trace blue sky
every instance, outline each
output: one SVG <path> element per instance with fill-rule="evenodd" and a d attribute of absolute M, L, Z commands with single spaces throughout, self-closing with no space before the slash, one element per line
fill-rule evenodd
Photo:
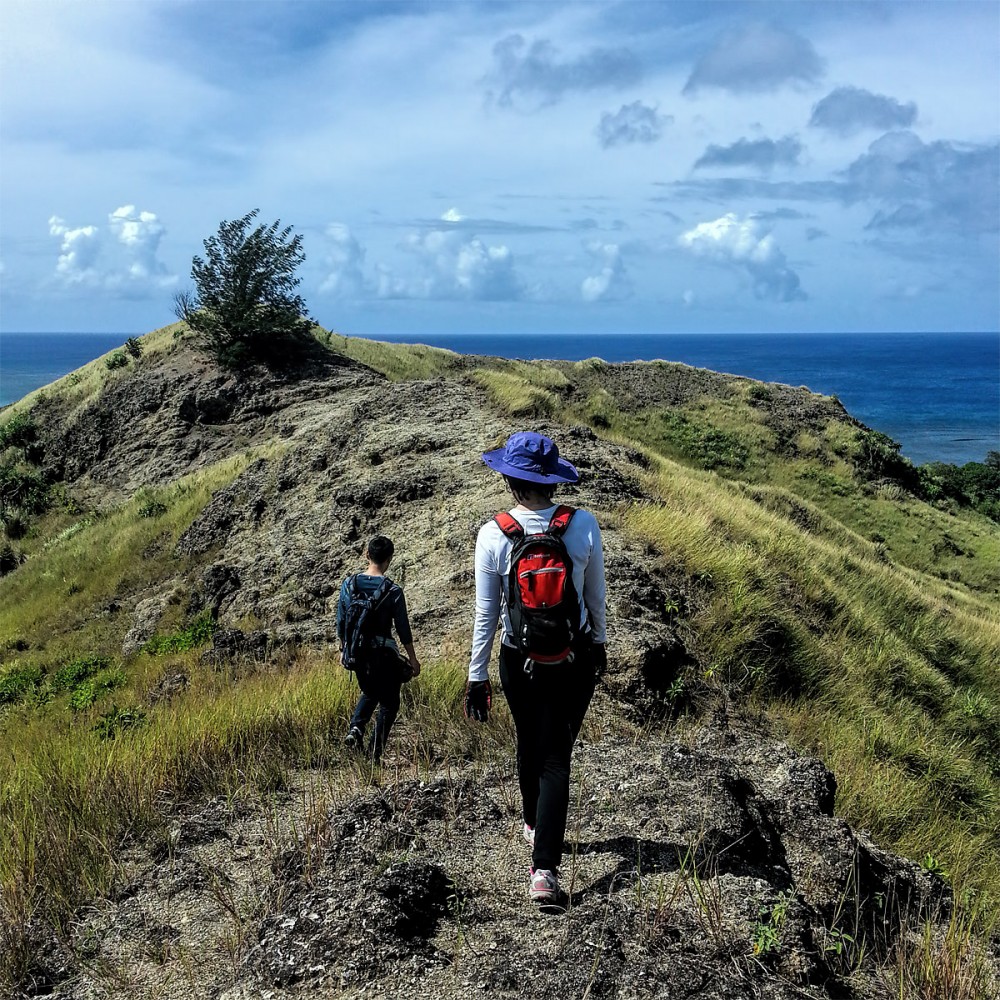
<path fill-rule="evenodd" d="M 173 294 L 190 286 L 190 260 L 220 223 L 256 208 L 301 232 L 307 257 L 300 289 L 314 317 L 325 326 L 350 334 L 490 333 L 996 330 L 1000 324 L 1000 4 L 993 2 L 354 3 L 181 0 L 100 3 L 5 0 L 0 73 L 0 329 L 143 332 L 171 321 Z"/>

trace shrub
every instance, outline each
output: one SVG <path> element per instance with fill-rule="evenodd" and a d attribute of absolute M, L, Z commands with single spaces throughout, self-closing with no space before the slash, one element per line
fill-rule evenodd
<path fill-rule="evenodd" d="M 162 502 L 155 500 L 150 500 L 140 506 L 137 513 L 140 518 L 150 518 L 157 517 L 166 512 L 167 506 Z"/>
<path fill-rule="evenodd" d="M 256 209 L 239 219 L 220 223 L 217 234 L 204 241 L 206 258 L 194 256 L 191 272 L 196 292 L 181 292 L 175 299 L 175 314 L 204 339 L 206 348 L 220 363 L 235 367 L 257 360 L 275 361 L 287 357 L 289 345 L 310 334 L 312 326 L 302 298 L 294 292 L 301 280 L 294 273 L 305 260 L 299 235 L 291 237 L 291 227 L 279 229 L 280 221 L 250 229 L 251 224 L 258 214 Z"/>
<path fill-rule="evenodd" d="M 861 479 L 870 481 L 884 478 L 893 479 L 905 485 L 918 485 L 915 470 L 910 461 L 900 454 L 901 445 L 883 433 L 869 428 L 863 428 L 858 431 L 855 437 L 852 456 L 856 473 Z"/>
<path fill-rule="evenodd" d="M 143 647 L 146 652 L 156 655 L 185 651 L 207 643 L 212 637 L 215 627 L 214 621 L 210 613 L 206 611 L 199 615 L 185 628 L 171 635 L 158 635 L 151 638 Z"/>
<path fill-rule="evenodd" d="M 140 709 L 135 707 L 124 709 L 114 706 L 108 712 L 102 713 L 97 722 L 91 729 L 102 739 L 115 738 L 124 731 L 140 725 L 145 721 L 145 713 Z"/>
<path fill-rule="evenodd" d="M 131 337 L 126 341 L 125 350 L 128 355 L 135 359 L 141 358 L 142 353 L 142 346 L 140 341 L 135 337 Z"/>
<path fill-rule="evenodd" d="M 683 454 L 707 469 L 725 468 L 732 470 L 739 470 L 745 467 L 750 456 L 750 450 L 735 435 L 696 423 L 684 415 L 670 411 L 660 413 L 660 429 L 666 439 Z"/>
<path fill-rule="evenodd" d="M 49 488 L 39 472 L 13 463 L 1 463 L 0 468 L 0 510 L 7 511 L 15 507 L 28 514 L 39 513 L 48 507 L 49 500 Z"/>
<path fill-rule="evenodd" d="M 79 711 L 90 706 L 102 695 L 123 685 L 126 681 L 125 675 L 119 668 L 110 668 L 100 671 L 74 687 L 69 702 L 69 707 L 74 711 Z"/>
<path fill-rule="evenodd" d="M 29 521 L 25 512 L 15 507 L 0 509 L 0 519 L 3 523 L 5 533 L 10 540 L 19 540 L 27 533 Z"/>
<path fill-rule="evenodd" d="M 917 473 L 921 495 L 929 501 L 951 501 L 978 511 L 996 521 L 1000 521 L 1000 461 L 997 452 L 989 452 L 985 463 L 969 462 L 960 467 L 945 463 L 928 463 L 917 467 Z"/>
<path fill-rule="evenodd" d="M 105 359 L 105 365 L 110 370 L 126 367 L 128 363 L 128 359 L 125 353 L 119 350 L 114 352 Z"/>
<path fill-rule="evenodd" d="M 747 390 L 747 398 L 750 403 L 761 403 L 770 401 L 772 398 L 772 391 L 768 386 L 758 383 L 754 383 Z"/>
<path fill-rule="evenodd" d="M 51 679 L 51 685 L 54 691 L 66 690 L 74 687 L 86 679 L 109 666 L 109 662 L 106 658 L 97 656 L 81 657 L 64 664 L 56 670 Z"/>
<path fill-rule="evenodd" d="M 25 448 L 35 442 L 37 438 L 37 428 L 32 417 L 29 413 L 17 413 L 8 421 L 0 427 L 0 452 L 9 447 Z"/>
<path fill-rule="evenodd" d="M 9 542 L 0 545 L 0 576 L 3 576 L 11 572 L 19 566 L 23 560 L 23 556 L 11 546 Z"/>
<path fill-rule="evenodd" d="M 0 705 L 13 703 L 21 700 L 24 696 L 37 688 L 41 681 L 43 676 L 41 668 L 36 665 L 15 665 L 0 672 Z"/>

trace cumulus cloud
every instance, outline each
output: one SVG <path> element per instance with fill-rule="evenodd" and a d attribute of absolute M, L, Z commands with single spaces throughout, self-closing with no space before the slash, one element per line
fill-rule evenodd
<path fill-rule="evenodd" d="M 406 247 L 417 259 L 421 273 L 416 278 L 400 278 L 385 266 L 378 267 L 377 294 L 383 298 L 460 299 L 486 301 L 514 300 L 524 297 L 525 289 L 515 267 L 514 255 L 506 245 L 490 246 L 478 238 L 465 241 L 460 232 L 433 230 L 413 235 L 407 240 Z"/>
<path fill-rule="evenodd" d="M 836 89 L 814 105 L 809 123 L 813 127 L 824 129 L 844 137 L 850 136 L 867 129 L 886 130 L 909 127 L 917 118 L 917 105 L 912 102 L 904 104 L 893 98 L 853 86 L 844 86 Z"/>
<path fill-rule="evenodd" d="M 105 239 L 100 228 L 94 225 L 70 228 L 61 217 L 53 215 L 49 220 L 49 234 L 61 241 L 60 252 L 55 269 L 55 278 L 64 285 L 99 288 L 129 297 L 146 295 L 174 284 L 178 280 L 157 257 L 160 243 L 165 231 L 154 212 L 136 210 L 135 206 L 125 205 L 108 214 L 107 230 L 113 238 L 110 242 Z"/>
<path fill-rule="evenodd" d="M 912 131 L 889 132 L 871 144 L 867 152 L 852 163 L 845 172 L 848 196 L 852 200 L 872 199 L 881 201 L 883 206 L 869 223 L 869 228 L 900 228 L 945 229 L 976 232 L 995 232 L 1000 226 L 1000 144 L 981 146 L 956 144 L 940 141 L 924 144 Z"/>
<path fill-rule="evenodd" d="M 886 230 L 914 230 L 968 234 L 995 232 L 1000 228 L 1000 143 L 978 144 L 941 141 L 926 143 L 910 131 L 895 131 L 879 137 L 834 180 L 798 182 L 729 177 L 667 185 L 680 195 L 692 195 L 729 201 L 770 199 L 784 201 L 834 202 L 848 205 L 869 202 L 877 207 L 867 228 Z"/>
<path fill-rule="evenodd" d="M 90 225 L 71 229 L 62 218 L 54 215 L 49 220 L 49 231 L 52 236 L 61 239 L 60 254 L 56 266 L 56 275 L 67 284 L 99 284 L 100 277 L 94 265 L 100 252 L 100 239 L 97 227 Z"/>
<path fill-rule="evenodd" d="M 320 286 L 320 292 L 340 297 L 358 296 L 364 289 L 363 266 L 366 252 L 346 224 L 332 223 L 324 230 L 327 242 L 324 262 L 327 274 Z"/>
<path fill-rule="evenodd" d="M 744 166 L 767 172 L 779 165 L 796 165 L 803 147 L 796 137 L 789 135 L 775 141 L 767 138 L 756 140 L 742 138 L 728 146 L 710 145 L 694 165 L 695 169 L 710 167 L 737 167 Z"/>
<path fill-rule="evenodd" d="M 616 244 L 604 244 L 595 241 L 587 245 L 587 252 L 602 265 L 596 274 L 586 277 L 581 284 L 581 294 L 584 302 L 595 302 L 622 299 L 631 295 L 631 286 L 626 273 L 620 247 Z"/>
<path fill-rule="evenodd" d="M 790 30 L 775 24 L 755 23 L 722 34 L 696 64 L 683 90 L 685 94 L 692 95 L 705 88 L 717 88 L 737 93 L 773 91 L 787 84 L 811 84 L 817 82 L 824 72 L 824 63 L 808 40 Z"/>
<path fill-rule="evenodd" d="M 673 117 L 659 114 L 657 108 L 644 105 L 639 100 L 628 104 L 624 105 L 615 113 L 606 112 L 602 116 L 596 130 L 601 146 L 606 149 L 614 146 L 637 143 L 652 143 L 661 138 L 663 127 L 673 122 Z"/>
<path fill-rule="evenodd" d="M 157 257 L 160 242 L 165 231 L 156 214 L 148 211 L 137 211 L 134 205 L 126 205 L 109 214 L 109 226 L 126 252 L 128 260 L 128 276 L 135 280 L 153 279 L 161 283 L 169 284 L 176 280 L 175 276 L 168 275 L 166 266 Z"/>
<path fill-rule="evenodd" d="M 787 302 L 805 299 L 798 276 L 787 264 L 785 256 L 769 233 L 762 232 L 759 221 L 752 217 L 741 220 L 732 212 L 718 219 L 698 224 L 679 238 L 679 245 L 695 255 L 745 272 L 751 277 L 755 297 Z"/>
<path fill-rule="evenodd" d="M 629 49 L 595 47 L 573 59 L 563 60 L 549 39 L 537 39 L 529 44 L 521 34 L 513 33 L 498 41 L 493 48 L 493 68 L 487 79 L 496 89 L 489 94 L 501 108 L 519 106 L 527 110 L 557 103 L 567 92 L 630 86 L 641 80 L 642 72 L 638 59 Z"/>

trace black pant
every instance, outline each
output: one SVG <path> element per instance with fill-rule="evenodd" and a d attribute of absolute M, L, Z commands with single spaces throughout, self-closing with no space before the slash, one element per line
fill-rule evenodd
<path fill-rule="evenodd" d="M 378 664 L 355 671 L 362 693 L 351 719 L 350 726 L 358 728 L 363 733 L 375 710 L 379 708 L 373 733 L 367 751 L 375 762 L 379 761 L 387 741 L 390 731 L 399 711 L 402 682 L 397 671 L 381 669 Z"/>
<path fill-rule="evenodd" d="M 530 675 L 524 672 L 524 654 L 504 644 L 500 647 L 500 679 L 514 719 L 517 739 L 517 764 L 524 822 L 535 828 L 533 867 L 537 869 L 556 869 L 561 859 L 568 811 L 570 766 L 572 750 L 595 688 L 595 678 L 589 641 L 583 640 L 572 663 L 550 666 L 536 665 Z"/>

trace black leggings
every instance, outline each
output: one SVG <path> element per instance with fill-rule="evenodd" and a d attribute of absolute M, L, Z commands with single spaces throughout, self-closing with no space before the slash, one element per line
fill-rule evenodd
<path fill-rule="evenodd" d="M 530 676 L 524 672 L 524 654 L 502 643 L 500 649 L 500 679 L 514 719 L 517 739 L 517 764 L 524 822 L 535 828 L 533 867 L 537 869 L 557 869 L 561 859 L 568 811 L 570 766 L 572 751 L 595 688 L 595 679 L 589 641 L 584 641 L 572 663 L 553 666 L 536 666 Z"/>

